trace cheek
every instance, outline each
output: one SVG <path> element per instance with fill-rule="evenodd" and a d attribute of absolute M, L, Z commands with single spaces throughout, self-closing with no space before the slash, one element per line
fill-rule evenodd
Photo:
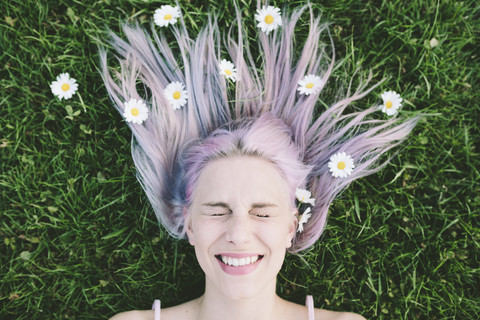
<path fill-rule="evenodd" d="M 214 241 L 220 237 L 222 231 L 218 223 L 214 223 L 205 221 L 201 221 L 197 220 L 192 223 L 190 231 L 192 235 L 193 245 L 201 247 L 209 247 Z"/>
<path fill-rule="evenodd" d="M 263 242 L 267 243 L 269 247 L 273 248 L 277 248 L 283 250 L 285 250 L 290 242 L 292 235 L 289 231 L 291 229 L 285 225 L 287 224 L 281 223 L 283 224 L 273 224 L 266 226 L 261 226 L 258 230 L 257 234 L 259 234 L 263 241 Z"/>

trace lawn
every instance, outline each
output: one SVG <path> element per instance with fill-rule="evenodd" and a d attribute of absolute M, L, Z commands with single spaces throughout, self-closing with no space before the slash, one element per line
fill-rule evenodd
<path fill-rule="evenodd" d="M 187 242 L 174 240 L 159 228 L 152 209 L 135 177 L 135 170 L 130 154 L 130 133 L 121 116 L 113 107 L 98 71 L 98 45 L 105 42 L 108 28 L 120 34 L 122 22 L 137 21 L 148 28 L 154 12 L 165 1 L 40 1 L 0 0 L 0 192 L 0 319 L 105 319 L 119 312 L 132 309 L 149 309 L 154 298 L 162 299 L 162 306 L 171 306 L 198 296 L 202 293 L 204 280 L 192 248 Z M 479 51 L 480 7 L 474 0 L 464 1 L 438 0 L 381 1 L 339 0 L 335 1 L 312 1 L 313 11 L 329 22 L 338 62 L 330 82 L 347 84 L 357 68 L 361 75 L 373 70 L 374 80 L 388 79 L 361 102 L 367 105 L 375 104 L 384 90 L 398 91 L 404 99 L 402 112 L 407 118 L 422 114 L 422 119 L 404 146 L 391 153 L 392 161 L 384 170 L 355 183 L 335 201 L 330 211 L 329 224 L 320 241 L 302 256 L 288 255 L 279 277 L 278 294 L 292 301 L 303 303 L 306 294 L 313 294 L 316 307 L 360 313 L 369 319 L 480 319 L 480 313 L 480 131 Z M 180 3 L 190 35 L 195 34 L 206 21 L 208 12 L 219 12 L 220 26 L 226 31 L 234 14 L 233 0 L 209 1 L 191 0 Z M 62 72 L 68 72 L 79 84 L 79 91 L 69 100 L 60 100 L 51 93 L 50 84 Z M 251 45 L 255 47 L 254 0 L 239 0 L 248 28 Z M 307 1 L 271 1 L 286 11 L 302 5 Z M 298 28 L 299 44 L 308 27 L 308 14 L 304 14 Z"/>

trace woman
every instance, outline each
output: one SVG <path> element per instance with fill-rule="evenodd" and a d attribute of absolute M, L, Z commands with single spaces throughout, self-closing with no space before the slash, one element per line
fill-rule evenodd
<path fill-rule="evenodd" d="M 415 120 L 401 122 L 397 119 L 377 120 L 378 105 L 348 114 L 344 111 L 352 102 L 361 98 L 377 86 L 365 89 L 369 79 L 346 97 L 333 104 L 319 116 L 314 117 L 314 108 L 333 68 L 333 59 L 329 61 L 319 37 L 326 28 L 311 14 L 311 28 L 298 59 L 294 65 L 293 39 L 294 27 L 304 8 L 295 11 L 287 18 L 282 17 L 279 8 L 259 6 L 255 17 L 258 23 L 263 72 L 256 69 L 250 50 L 245 46 L 239 9 L 237 11 L 238 35 L 236 40 L 229 34 L 225 45 L 230 59 L 223 59 L 216 20 L 212 18 L 195 40 L 189 39 L 182 21 L 179 29 L 173 21 L 181 20 L 180 8 L 164 6 L 157 11 L 154 18 L 159 27 L 172 29 L 181 53 L 180 65 L 164 36 L 153 35 L 155 44 L 150 41 L 150 35 L 137 26 L 124 28 L 127 41 L 113 35 L 112 45 L 120 56 L 121 70 L 113 77 L 109 74 L 105 51 L 101 52 L 102 74 L 111 97 L 133 131 L 132 153 L 141 183 L 162 225 L 174 236 L 188 239 L 193 246 L 206 280 L 204 296 L 186 303 L 162 310 L 161 319 L 363 319 L 360 315 L 314 309 L 312 297 L 307 297 L 307 307 L 286 301 L 275 295 L 276 277 L 282 265 L 286 251 L 298 252 L 309 247 L 320 237 L 325 225 L 328 209 L 335 196 L 354 180 L 372 173 L 384 165 L 377 162 L 380 155 L 405 139 L 415 124 Z M 156 300 L 153 311 L 131 311 L 117 315 L 112 319 L 160 319 L 160 303 Z M 383 108 L 391 109 L 398 102 L 392 97 Z M 146 89 L 140 93 L 136 90 L 139 78 Z"/>

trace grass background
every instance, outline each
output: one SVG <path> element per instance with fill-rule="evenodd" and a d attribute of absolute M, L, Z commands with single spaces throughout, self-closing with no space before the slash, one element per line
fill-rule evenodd
<path fill-rule="evenodd" d="M 155 9 L 166 2 L 160 1 L 40 1 L 0 0 L 0 191 L 0 319 L 104 319 L 123 310 L 149 308 L 154 298 L 160 298 L 166 307 L 201 295 L 203 288 L 203 278 L 192 249 L 186 242 L 177 242 L 158 229 L 153 213 L 135 177 L 129 149 L 130 132 L 110 103 L 98 71 L 97 42 L 105 37 L 106 27 L 119 32 L 121 22 L 133 20 L 148 24 Z M 396 90 L 405 100 L 403 111 L 408 116 L 421 112 L 425 115 L 406 145 L 386 169 L 352 185 L 332 206 L 328 226 L 321 241 L 301 258 L 289 255 L 279 276 L 279 295 L 302 304 L 306 294 L 313 294 L 317 307 L 358 312 L 370 319 L 480 319 L 480 265 L 479 102 L 479 32 L 480 9 L 476 1 L 379 1 L 337 0 L 313 4 L 314 10 L 329 21 L 338 56 L 344 60 L 332 79 L 346 81 L 356 67 L 375 70 L 375 81 L 389 75 L 388 80 L 364 102 L 374 104 L 383 90 Z M 219 11 L 226 26 L 234 12 L 230 0 L 204 2 L 192 0 L 181 3 L 191 34 L 195 33 L 205 20 L 207 11 Z M 79 82 L 79 91 L 70 100 L 60 101 L 52 95 L 49 85 L 61 72 L 67 72 Z M 248 21 L 252 21 L 255 5 L 252 0 L 240 0 Z M 304 15 L 297 34 L 302 35 L 307 29 L 308 16 Z M 291 1 L 285 6 L 297 7 L 306 1 Z M 252 22 L 252 42 L 255 29 Z"/>

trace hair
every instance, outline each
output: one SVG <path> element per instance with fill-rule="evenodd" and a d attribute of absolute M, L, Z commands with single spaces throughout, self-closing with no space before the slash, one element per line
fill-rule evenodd
<path fill-rule="evenodd" d="M 233 27 L 222 38 L 218 30 L 216 17 L 210 16 L 206 25 L 194 39 L 190 39 L 182 17 L 178 25 L 170 26 L 176 41 L 180 55 L 175 52 L 165 36 L 151 25 L 152 35 L 138 25 L 123 25 L 126 41 L 111 32 L 111 42 L 121 69 L 109 71 L 106 49 L 100 48 L 101 73 L 110 96 L 119 112 L 123 113 L 124 103 L 132 98 L 145 100 L 149 106 L 149 118 L 141 125 L 128 123 L 132 132 L 132 155 L 137 171 L 137 177 L 146 193 L 160 223 L 175 237 L 185 238 L 184 209 L 189 205 L 196 182 L 205 165 L 215 159 L 241 155 L 266 159 L 275 165 L 293 192 L 298 187 L 308 188 L 316 200 L 310 220 L 304 226 L 303 232 L 296 235 L 290 252 L 298 252 L 311 246 L 321 235 L 324 229 L 330 204 L 353 180 L 372 174 L 387 164 L 379 160 L 380 156 L 403 141 L 414 127 L 417 119 L 402 120 L 397 116 L 384 120 L 372 115 L 380 109 L 378 105 L 345 113 L 347 107 L 376 88 L 380 83 L 369 86 L 372 73 L 353 89 L 353 77 L 343 98 L 339 98 L 319 115 L 315 107 L 333 70 L 335 56 L 327 26 L 310 10 L 310 30 L 295 62 L 294 27 L 307 5 L 282 17 L 282 27 L 268 35 L 259 31 L 260 69 L 255 64 L 242 23 L 240 10 L 236 7 L 237 37 L 232 36 Z M 355 169 L 347 178 L 334 178 L 328 168 L 329 157 L 338 152 L 347 152 L 355 161 Z M 188 93 L 187 105 L 177 111 L 172 108 L 163 93 L 164 88 L 174 80 L 184 84 Z M 307 74 L 321 75 L 323 87 L 317 92 L 307 96 L 296 94 L 298 83 Z M 234 85 L 218 73 L 218 64 L 222 58 L 228 58 L 226 52 L 238 71 L 238 78 Z M 327 45 L 319 39 L 325 32 L 329 36 L 332 54 L 327 54 Z"/>
<path fill-rule="evenodd" d="M 187 148 L 179 161 L 180 167 L 185 169 L 183 175 L 185 182 L 180 186 L 180 190 L 185 190 L 185 200 L 187 204 L 191 203 L 197 181 L 204 167 L 213 160 L 232 157 L 245 156 L 263 159 L 274 164 L 278 171 L 289 187 L 291 204 L 295 206 L 295 191 L 305 180 L 310 171 L 309 167 L 303 164 L 298 148 L 293 144 L 290 128 L 279 119 L 270 113 L 266 113 L 256 118 L 243 118 L 238 121 L 231 122 L 213 132 L 206 138 L 195 143 Z"/>

